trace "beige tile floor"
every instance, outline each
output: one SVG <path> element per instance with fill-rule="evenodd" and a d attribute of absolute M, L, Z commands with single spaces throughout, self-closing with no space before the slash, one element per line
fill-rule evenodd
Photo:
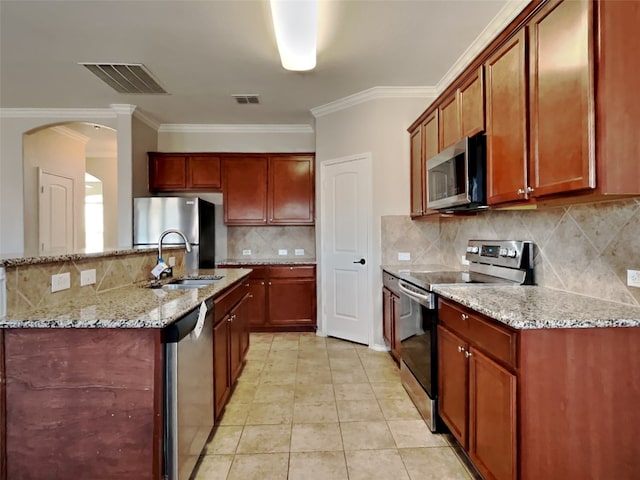
<path fill-rule="evenodd" d="M 276 480 L 280 479 L 311 480 L 407 479 L 416 480 L 469 480 L 473 478 L 457 457 L 445 436 L 431 434 L 400 383 L 398 368 L 387 353 L 373 351 L 361 345 L 307 333 L 283 333 L 279 334 L 253 334 L 246 365 L 212 439 L 205 449 L 195 476 L 195 480 Z"/>

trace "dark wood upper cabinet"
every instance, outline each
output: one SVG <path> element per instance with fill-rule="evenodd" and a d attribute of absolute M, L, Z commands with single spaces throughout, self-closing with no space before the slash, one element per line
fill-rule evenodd
<path fill-rule="evenodd" d="M 528 22 L 529 54 L 529 93 L 530 121 L 530 182 L 527 186 L 534 197 L 586 189 L 595 187 L 595 152 L 593 44 L 593 2 L 588 0 L 553 0 L 546 5 Z"/>
<path fill-rule="evenodd" d="M 149 152 L 149 188 L 150 192 L 169 191 L 216 191 L 221 189 L 221 162 L 219 156 L 206 154 L 170 153 Z"/>
<path fill-rule="evenodd" d="M 191 156 L 187 158 L 187 181 L 190 188 L 197 189 L 206 189 L 217 190 L 221 189 L 221 159 L 217 156 Z"/>
<path fill-rule="evenodd" d="M 264 156 L 237 156 L 223 159 L 223 172 L 224 220 L 226 224 L 249 225 L 267 224 L 267 197 L 268 159 Z"/>
<path fill-rule="evenodd" d="M 471 136 L 485 130 L 484 82 L 483 69 L 481 65 L 474 73 L 465 79 L 459 89 L 460 115 L 460 124 L 461 138 Z"/>
<path fill-rule="evenodd" d="M 268 190 L 269 194 L 268 211 L 268 224 L 313 224 L 315 219 L 314 210 L 315 201 L 314 192 L 315 181 L 314 172 L 314 156 L 277 156 L 269 158 L 269 173 Z"/>
<path fill-rule="evenodd" d="M 223 177 L 224 213 L 225 223 L 232 225 L 313 225 L 315 220 L 315 196 L 314 155 L 280 155 L 256 154 L 248 156 L 231 155 L 223 157 Z"/>
<path fill-rule="evenodd" d="M 418 217 L 423 215 L 425 206 L 424 169 L 425 167 L 422 152 L 422 137 L 423 131 L 419 125 L 410 135 L 411 140 L 410 143 L 411 152 L 410 159 L 411 164 L 410 168 L 411 206 L 411 217 Z"/>
<path fill-rule="evenodd" d="M 522 29 L 489 57 L 485 63 L 486 85 L 487 174 L 487 201 L 489 205 L 525 199 L 527 180 L 527 115 L 525 45 L 525 33 Z"/>
<path fill-rule="evenodd" d="M 459 93 L 456 89 L 450 96 L 444 98 L 438 109 L 439 111 L 439 117 L 440 151 L 455 143 L 462 137 L 461 133 L 460 114 Z"/>

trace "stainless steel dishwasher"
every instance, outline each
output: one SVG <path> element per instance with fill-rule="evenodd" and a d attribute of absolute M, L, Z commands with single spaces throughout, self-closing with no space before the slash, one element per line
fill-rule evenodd
<path fill-rule="evenodd" d="M 165 351 L 164 441 L 165 473 L 164 478 L 168 480 L 185 480 L 189 479 L 210 434 L 214 424 L 213 385 L 213 298 L 205 303 L 207 310 L 201 330 L 198 324 L 201 307 L 197 308 L 166 328 L 164 333 Z"/>

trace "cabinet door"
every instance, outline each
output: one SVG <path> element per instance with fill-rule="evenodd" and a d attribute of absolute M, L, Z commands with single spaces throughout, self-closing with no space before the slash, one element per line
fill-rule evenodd
<path fill-rule="evenodd" d="M 469 361 L 469 387 L 470 401 L 469 424 L 469 451 L 472 461 L 480 470 L 484 477 L 499 480 L 515 480 L 517 469 L 517 445 L 516 376 L 473 347 Z"/>
<path fill-rule="evenodd" d="M 269 158 L 269 187 L 268 224 L 313 224 L 315 199 L 314 192 L 314 166 L 313 156 L 278 156 Z"/>
<path fill-rule="evenodd" d="M 187 159 L 187 184 L 189 188 L 201 190 L 205 189 L 210 190 L 216 190 L 221 188 L 221 161 L 219 156 L 189 156 Z"/>
<path fill-rule="evenodd" d="M 556 0 L 551 2 L 535 15 L 529 24 L 530 80 L 531 174 L 532 196 L 538 196 L 595 188 L 594 92 L 593 39 L 593 2 L 589 0 Z"/>
<path fill-rule="evenodd" d="M 277 278 L 272 278 L 269 282 L 268 305 L 269 324 L 276 326 L 280 326 L 284 325 L 295 326 L 315 325 L 316 321 L 316 286 L 315 279 Z"/>
<path fill-rule="evenodd" d="M 214 350 L 213 354 L 214 370 L 214 390 L 215 418 L 219 419 L 221 413 L 228 398 L 230 390 L 229 359 L 229 334 L 228 321 L 230 317 L 227 314 L 218 324 L 214 326 L 213 333 L 213 346 Z"/>
<path fill-rule="evenodd" d="M 461 130 L 458 91 L 457 90 L 448 97 L 444 99 L 442 104 L 439 109 L 440 150 L 444 149 L 458 141 L 461 137 Z"/>
<path fill-rule="evenodd" d="M 249 297 L 246 302 L 247 304 L 247 312 L 249 328 L 252 330 L 267 326 L 266 309 L 267 289 L 265 277 L 260 279 L 251 279 L 248 281 L 249 285 Z"/>
<path fill-rule="evenodd" d="M 490 205 L 524 199 L 527 185 L 527 131 L 525 41 L 524 28 L 491 56 L 485 64 L 486 83 L 487 145 L 487 200 Z"/>
<path fill-rule="evenodd" d="M 154 154 L 150 154 L 149 159 L 149 191 L 167 191 L 184 190 L 187 184 L 186 159 L 184 156 L 178 156 Z"/>
<path fill-rule="evenodd" d="M 242 307 L 243 300 L 230 311 L 228 320 L 229 330 L 229 351 L 230 385 L 234 384 L 242 369 L 244 358 L 244 345 L 245 341 L 244 337 L 245 333 L 246 323 L 243 317 L 244 311 Z"/>
<path fill-rule="evenodd" d="M 485 130 L 485 121 L 483 72 L 483 68 L 481 65 L 476 72 L 464 81 L 459 89 L 460 109 L 461 137 L 471 136 Z"/>
<path fill-rule="evenodd" d="M 223 173 L 224 217 L 225 223 L 242 225 L 267 224 L 267 157 L 228 157 L 223 159 Z"/>
<path fill-rule="evenodd" d="M 437 154 L 439 151 L 438 110 L 436 110 L 422 123 L 423 137 L 423 144 L 424 158 L 425 162 Z"/>
<path fill-rule="evenodd" d="M 468 363 L 464 354 L 468 347 L 464 341 L 443 327 L 438 326 L 438 377 L 439 399 L 439 414 L 465 450 L 467 446 L 468 392 L 467 386 L 468 378 Z"/>
<path fill-rule="evenodd" d="M 391 347 L 392 345 L 392 314 L 393 316 L 392 294 L 390 290 L 385 287 L 383 290 L 383 337 L 386 343 Z"/>
<path fill-rule="evenodd" d="M 411 217 L 418 217 L 424 214 L 425 207 L 426 203 L 425 198 L 425 187 L 424 162 L 422 152 L 422 130 L 419 126 L 415 131 L 411 133 L 410 140 L 411 155 L 410 159 L 411 163 L 411 181 L 410 185 L 411 189 Z"/>

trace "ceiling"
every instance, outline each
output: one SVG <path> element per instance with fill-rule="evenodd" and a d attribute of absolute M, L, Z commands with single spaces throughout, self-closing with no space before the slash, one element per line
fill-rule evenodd
<path fill-rule="evenodd" d="M 312 72 L 288 72 L 281 67 L 272 26 L 268 0 L 171 0 L 79 0 L 12 1 L 0 0 L 0 108 L 105 108 L 115 103 L 136 105 L 139 111 L 160 124 L 312 124 L 312 109 L 374 87 L 412 87 L 435 86 L 505 4 L 507 0 L 321 0 L 317 66 Z M 143 63 L 170 95 L 118 94 L 77 62 Z M 231 94 L 259 94 L 260 105 L 236 105 Z"/>

